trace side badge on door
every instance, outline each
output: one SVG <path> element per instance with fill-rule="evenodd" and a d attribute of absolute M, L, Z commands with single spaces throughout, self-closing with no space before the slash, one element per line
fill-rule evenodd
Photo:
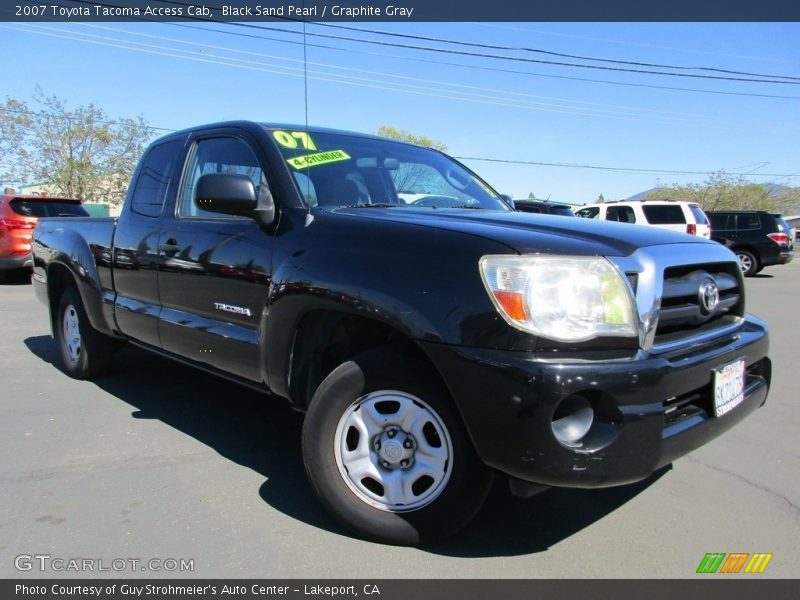
<path fill-rule="evenodd" d="M 252 316 L 252 311 L 248 308 L 236 306 L 218 302 L 214 302 L 215 309 L 226 312 L 248 316 Z"/>

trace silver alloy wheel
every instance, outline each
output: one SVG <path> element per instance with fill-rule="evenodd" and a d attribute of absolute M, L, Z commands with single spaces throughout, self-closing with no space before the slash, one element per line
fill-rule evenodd
<path fill-rule="evenodd" d="M 73 305 L 70 304 L 65 307 L 62 320 L 62 333 L 63 341 L 67 354 L 68 358 L 73 365 L 77 363 L 80 357 L 82 349 L 78 313 Z"/>
<path fill-rule="evenodd" d="M 753 260 L 749 254 L 739 253 L 737 256 L 739 260 L 742 271 L 746 273 L 750 271 L 753 267 Z"/>
<path fill-rule="evenodd" d="M 434 501 L 445 488 L 452 470 L 453 448 L 449 433 L 440 416 L 427 404 L 413 395 L 393 390 L 380 390 L 362 397 L 349 406 L 338 423 L 334 443 L 336 464 L 343 479 L 359 499 L 378 509 L 389 512 L 407 512 L 420 509 Z"/>

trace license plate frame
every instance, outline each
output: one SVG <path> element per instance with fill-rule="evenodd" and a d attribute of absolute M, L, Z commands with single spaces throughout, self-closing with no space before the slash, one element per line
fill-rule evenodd
<path fill-rule="evenodd" d="M 725 415 L 741 403 L 744 399 L 746 365 L 744 359 L 740 359 L 713 370 L 713 396 L 714 416 L 719 417 Z"/>

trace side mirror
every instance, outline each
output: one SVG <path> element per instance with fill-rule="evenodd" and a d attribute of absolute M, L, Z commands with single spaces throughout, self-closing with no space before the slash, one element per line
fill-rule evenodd
<path fill-rule="evenodd" d="M 196 206 L 206 211 L 234 215 L 248 216 L 265 225 L 272 222 L 274 215 L 274 206 L 271 196 L 266 193 L 266 200 L 260 203 L 251 179 L 247 175 L 231 174 L 207 174 L 200 177 L 196 188 L 194 200 Z"/>
<path fill-rule="evenodd" d="M 500 194 L 500 198 L 512 209 L 516 209 L 515 203 L 512 196 L 508 194 Z"/>

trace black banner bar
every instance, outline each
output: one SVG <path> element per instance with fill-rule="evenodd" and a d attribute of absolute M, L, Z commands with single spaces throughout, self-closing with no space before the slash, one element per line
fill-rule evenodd
<path fill-rule="evenodd" d="M 118 579 L 4 580 L 0 584 L 0 598 L 19 600 L 126 600 L 139 599 L 198 600 L 219 599 L 264 600 L 271 598 L 318 600 L 322 599 L 403 600 L 449 599 L 472 600 L 537 599 L 578 600 L 614 598 L 645 598 L 649 600 L 715 600 L 752 600 L 755 596 L 775 600 L 794 600 L 797 596 L 797 582 L 789 580 L 765 580 L 754 576 L 727 578 L 712 575 L 692 580 L 364 580 L 187 580 Z"/>
<path fill-rule="evenodd" d="M 647 0 L 195 0 L 12 0 L 0 8 L 0 21 L 35 22 L 41 20 L 71 22 L 109 21 L 176 21 L 241 22 L 275 21 L 356 22 L 385 21 L 390 22 L 466 22 L 473 21 L 508 22 L 554 21 L 569 22 L 760 22 L 800 21 L 800 2 L 793 0 L 673 0 L 666 2 Z"/>

